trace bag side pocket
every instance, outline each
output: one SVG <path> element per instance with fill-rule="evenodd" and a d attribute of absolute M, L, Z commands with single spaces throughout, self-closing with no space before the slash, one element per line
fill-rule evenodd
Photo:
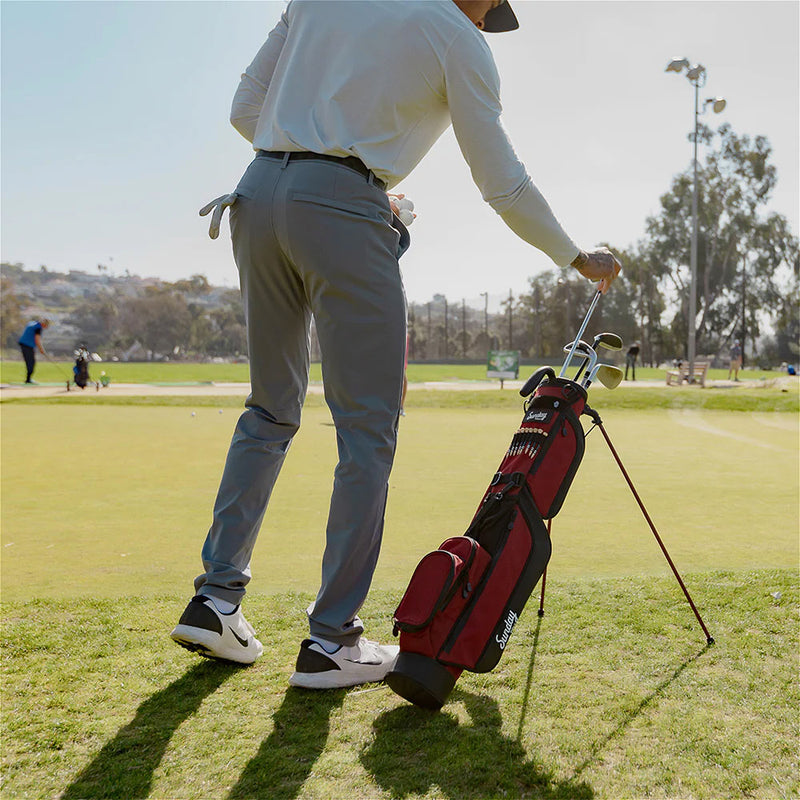
<path fill-rule="evenodd" d="M 416 632 L 428 626 L 436 614 L 453 594 L 457 577 L 463 564 L 463 560 L 453 553 L 442 550 L 436 550 L 424 556 L 417 566 L 404 595 L 394 614 L 394 631 Z"/>

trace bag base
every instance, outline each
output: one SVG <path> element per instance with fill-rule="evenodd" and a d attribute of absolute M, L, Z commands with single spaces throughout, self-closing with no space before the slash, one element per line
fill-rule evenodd
<path fill-rule="evenodd" d="M 416 653 L 402 652 L 398 655 L 395 665 L 385 678 L 386 682 L 394 692 L 417 706 L 432 710 L 439 710 L 447 699 L 461 673 L 460 669 L 445 666 L 433 658 Z"/>

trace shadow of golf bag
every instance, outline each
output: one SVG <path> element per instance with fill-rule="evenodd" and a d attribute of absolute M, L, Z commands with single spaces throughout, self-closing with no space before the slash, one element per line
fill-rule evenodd
<path fill-rule="evenodd" d="M 552 547 L 544 521 L 559 512 L 583 456 L 585 435 L 579 419 L 587 399 L 586 391 L 576 382 L 556 377 L 552 368 L 542 368 L 531 377 L 523 391 L 534 392 L 526 401 L 523 419 L 465 534 L 450 538 L 420 561 L 394 614 L 394 632 L 399 634 L 400 652 L 395 665 L 385 680 L 393 691 L 418 706 L 436 710 L 442 706 L 463 670 L 481 673 L 491 671 L 500 660 L 516 622 L 549 561 Z"/>

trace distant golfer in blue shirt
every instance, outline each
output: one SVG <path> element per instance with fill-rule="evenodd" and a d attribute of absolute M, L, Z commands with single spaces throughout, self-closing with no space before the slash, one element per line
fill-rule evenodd
<path fill-rule="evenodd" d="M 26 366 L 27 372 L 25 384 L 31 384 L 36 383 L 31 379 L 36 365 L 35 351 L 37 348 L 42 355 L 46 355 L 42 342 L 42 331 L 50 326 L 50 322 L 47 318 L 39 320 L 32 320 L 26 326 L 23 333 L 18 341 Z"/>

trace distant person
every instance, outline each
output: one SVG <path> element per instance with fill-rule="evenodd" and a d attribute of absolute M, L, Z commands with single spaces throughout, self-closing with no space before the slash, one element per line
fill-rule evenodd
<path fill-rule="evenodd" d="M 39 320 L 31 320 L 26 326 L 18 342 L 23 358 L 25 362 L 27 371 L 25 384 L 35 384 L 32 378 L 36 363 L 36 349 L 43 355 L 47 355 L 42 343 L 42 332 L 49 327 L 50 322 L 47 318 Z"/>
<path fill-rule="evenodd" d="M 636 340 L 629 348 L 626 354 L 626 366 L 624 379 L 628 380 L 628 372 L 630 367 L 632 373 L 632 381 L 636 380 L 635 375 L 636 361 L 640 351 L 640 343 Z"/>
<path fill-rule="evenodd" d="M 226 207 L 231 206 L 231 234 L 247 322 L 252 390 L 233 436 L 202 555 L 204 571 L 194 580 L 195 593 L 171 636 L 176 642 L 203 655 L 251 664 L 264 650 L 240 609 L 251 576 L 250 561 L 269 498 L 300 420 L 308 379 L 308 328 L 314 316 L 321 348 L 326 401 L 334 421 L 339 452 L 329 512 L 319 592 L 307 610 L 309 634 L 301 643 L 290 685 L 324 690 L 382 680 L 393 665 L 399 648 L 367 640 L 358 614 L 367 596 L 380 551 L 389 478 L 395 452 L 403 379 L 406 307 L 399 265 L 401 234 L 394 222 L 387 193 L 411 172 L 451 124 L 481 195 L 519 237 L 546 253 L 558 267 L 572 267 L 606 293 L 622 266 L 606 247 L 585 252 L 567 235 L 517 156 L 500 121 L 499 74 L 482 33 L 512 30 L 519 26 L 509 4 L 500 0 L 438 0 L 434 2 L 357 2 L 292 0 L 242 77 L 232 105 L 231 121 L 257 153 L 234 192 L 213 202 L 212 230 Z M 596 121 L 582 122 L 588 138 Z"/>
<path fill-rule="evenodd" d="M 730 349 L 730 359 L 728 380 L 730 380 L 733 373 L 733 381 L 739 381 L 738 377 L 738 373 L 742 366 L 742 350 L 740 342 L 737 338 Z"/>

